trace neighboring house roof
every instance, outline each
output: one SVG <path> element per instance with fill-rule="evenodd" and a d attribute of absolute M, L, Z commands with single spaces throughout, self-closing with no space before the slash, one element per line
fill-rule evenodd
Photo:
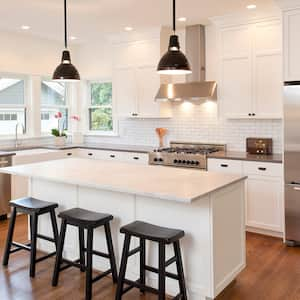
<path fill-rule="evenodd" d="M 22 80 L 18 79 L 12 79 L 4 78 L 0 78 L 0 92 L 20 82 Z"/>
<path fill-rule="evenodd" d="M 61 84 L 56 82 L 47 81 L 43 81 L 44 86 L 45 85 L 49 88 L 54 91 L 61 96 L 64 96 L 65 90 L 64 92 L 65 88 L 64 85 Z"/>

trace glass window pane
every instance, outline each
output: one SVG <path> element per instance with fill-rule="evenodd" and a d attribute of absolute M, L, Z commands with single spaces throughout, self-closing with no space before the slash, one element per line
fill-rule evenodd
<path fill-rule="evenodd" d="M 91 83 L 91 105 L 99 106 L 102 105 L 111 105 L 112 103 L 112 83 L 110 82 L 106 82 L 108 83 Z"/>
<path fill-rule="evenodd" d="M 15 132 L 16 124 L 19 123 L 23 124 L 25 127 L 25 116 L 26 116 L 24 108 L 18 109 L 7 109 L 1 108 L 0 111 L 0 135 L 8 135 L 15 134 Z M 21 129 L 18 130 L 20 130 L 19 134 L 22 134 Z"/>
<path fill-rule="evenodd" d="M 90 126 L 90 130 L 105 131 L 112 131 L 113 129 L 112 109 L 111 107 L 106 107 L 102 108 L 91 108 L 89 111 Z"/>
<path fill-rule="evenodd" d="M 59 126 L 65 130 L 67 130 L 68 126 L 68 109 L 64 108 L 59 109 L 53 108 L 41 108 L 41 131 L 45 133 L 49 133 L 50 134 L 52 129 L 56 127 L 58 130 L 58 126 Z M 55 118 L 55 115 L 59 112 L 63 113 L 62 114 L 62 118 L 60 119 Z"/>
<path fill-rule="evenodd" d="M 24 104 L 24 80 L 20 79 L 6 78 L 0 78 L 0 104 L 8 105 L 13 104 Z"/>
<path fill-rule="evenodd" d="M 44 105 L 66 105 L 65 92 L 65 84 L 63 83 L 43 80 L 41 84 L 41 104 Z"/>

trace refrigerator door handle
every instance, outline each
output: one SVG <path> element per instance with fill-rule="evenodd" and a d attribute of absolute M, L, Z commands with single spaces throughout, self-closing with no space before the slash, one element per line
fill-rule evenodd
<path fill-rule="evenodd" d="M 300 183 L 290 183 L 286 185 L 292 187 L 293 187 L 294 190 L 299 191 L 300 191 Z"/>

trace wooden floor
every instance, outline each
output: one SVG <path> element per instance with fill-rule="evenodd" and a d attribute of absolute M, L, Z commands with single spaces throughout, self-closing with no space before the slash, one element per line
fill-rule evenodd
<path fill-rule="evenodd" d="M 300 300 L 300 248 L 291 248 L 285 247 L 280 239 L 262 236 L 254 234 L 247 234 L 247 267 L 239 276 L 236 281 L 227 288 L 217 299 L 220 300 Z M 28 270 L 29 258 L 28 254 L 22 251 L 12 255 L 9 265 L 6 269 L 0 266 L 0 300 L 29 300 L 33 299 L 44 300 L 65 299 L 72 300 L 83 299 L 84 291 L 84 275 L 80 273 L 77 269 L 71 268 L 61 273 L 60 281 L 58 287 L 54 288 L 50 285 L 54 260 L 52 259 L 39 263 L 37 266 L 36 278 L 31 280 L 28 274 Z M 94 285 L 94 299 L 109 300 L 114 300 L 115 287 L 111 282 L 110 278 L 106 278 Z M 27 220 L 25 216 L 19 216 L 17 219 L 17 227 L 15 235 L 15 240 L 25 242 L 27 235 Z M 156 296 L 151 295 L 141 296 L 138 291 L 133 290 L 124 296 L 124 300 L 156 300 Z M 0 222 L 0 255 L 2 259 L 4 245 L 8 222 Z"/>

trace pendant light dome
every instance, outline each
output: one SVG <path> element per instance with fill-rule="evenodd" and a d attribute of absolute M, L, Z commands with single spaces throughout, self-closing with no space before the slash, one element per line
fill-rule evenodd
<path fill-rule="evenodd" d="M 62 57 L 61 62 L 54 71 L 52 79 L 56 81 L 76 81 L 80 80 L 80 76 L 78 71 L 75 66 L 71 63 L 71 59 L 70 52 L 68 49 L 68 44 L 67 23 L 67 5 L 66 0 L 64 0 L 64 33 L 65 45 L 65 49 L 62 53 Z"/>
<path fill-rule="evenodd" d="M 173 30 L 174 34 L 170 36 L 168 51 L 164 54 L 159 63 L 157 69 L 158 74 L 171 75 L 181 75 L 188 74 L 192 73 L 190 65 L 186 57 L 182 51 L 180 51 L 180 47 L 178 35 L 176 35 L 176 0 L 173 0 Z"/>

